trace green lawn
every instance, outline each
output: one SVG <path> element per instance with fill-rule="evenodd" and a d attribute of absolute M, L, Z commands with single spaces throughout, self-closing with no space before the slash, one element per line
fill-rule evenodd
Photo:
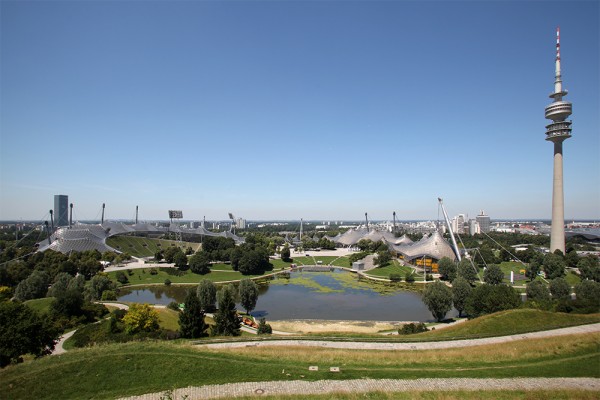
<path fill-rule="evenodd" d="M 121 236 L 114 236 L 107 239 L 107 244 L 116 249 L 136 257 L 152 257 L 158 249 L 166 249 L 171 246 L 177 246 L 183 249 L 190 247 L 195 251 L 202 246 L 198 243 L 184 242 L 180 243 L 176 241 L 163 239 L 159 239 L 140 237 L 123 235 Z"/>
<path fill-rule="evenodd" d="M 371 276 L 383 278 L 389 278 L 390 274 L 400 274 L 403 281 L 407 273 L 413 272 L 413 269 L 409 267 L 400 265 L 397 260 L 393 260 L 388 266 L 382 267 L 378 267 L 368 271 L 364 273 Z M 416 274 L 415 273 L 415 278 L 418 278 Z M 422 281 L 422 275 L 421 278 Z"/>
<path fill-rule="evenodd" d="M 467 378 L 556 377 L 600 377 L 600 354 L 599 350 L 600 334 L 584 335 L 511 342 L 509 346 L 503 344 L 460 349 L 445 349 L 441 357 L 439 351 L 375 351 L 310 348 L 291 348 L 285 349 L 264 347 L 217 351 L 193 347 L 181 342 L 157 342 L 151 341 L 104 345 L 69 352 L 63 355 L 43 358 L 0 370 L 0 392 L 5 399 L 30 398 L 58 399 L 73 398 L 91 398 L 104 399 L 158 392 L 181 387 L 238 382 L 306 380 L 311 381 L 326 379 L 340 380 L 366 378 L 416 379 L 425 376 Z M 335 374 L 327 371 L 329 366 L 339 366 L 342 372 Z M 320 365 L 319 371 L 308 372 L 309 365 Z"/>
<path fill-rule="evenodd" d="M 159 315 L 159 323 L 160 327 L 166 329 L 174 331 L 179 331 L 179 312 L 166 308 L 157 308 Z"/>
<path fill-rule="evenodd" d="M 47 298 L 43 298 L 28 300 L 23 303 L 27 305 L 27 306 L 38 312 L 44 313 L 49 312 L 51 303 L 54 299 L 54 297 L 45 297 Z"/>

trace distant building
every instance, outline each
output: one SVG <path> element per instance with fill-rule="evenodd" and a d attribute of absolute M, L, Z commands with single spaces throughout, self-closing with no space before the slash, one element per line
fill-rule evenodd
<path fill-rule="evenodd" d="M 68 214 L 68 195 L 55 195 L 54 198 L 54 212 L 53 210 L 54 226 L 56 227 L 67 226 L 69 225 Z"/>
<path fill-rule="evenodd" d="M 451 222 L 452 230 L 455 234 L 460 234 L 464 233 L 464 229 L 465 221 L 466 219 L 464 214 L 459 214 L 453 218 Z"/>
<path fill-rule="evenodd" d="M 470 219 L 468 222 L 469 229 L 469 233 L 470 235 L 474 235 L 479 233 L 481 232 L 480 229 L 479 223 L 474 219 Z"/>
<path fill-rule="evenodd" d="M 481 210 L 479 215 L 476 216 L 476 220 L 479 225 L 480 232 L 482 232 L 486 233 L 490 231 L 490 218 L 488 215 L 487 216 L 483 210 Z"/>
<path fill-rule="evenodd" d="M 236 222 L 236 225 L 237 229 L 246 229 L 246 220 L 242 218 L 238 218 Z"/>

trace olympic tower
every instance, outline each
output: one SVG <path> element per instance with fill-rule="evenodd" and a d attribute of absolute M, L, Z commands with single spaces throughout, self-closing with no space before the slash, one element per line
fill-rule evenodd
<path fill-rule="evenodd" d="M 562 89 L 560 46 L 560 29 L 557 27 L 556 36 L 556 51 L 554 92 L 549 97 L 555 100 L 545 108 L 545 118 L 553 121 L 546 128 L 546 140 L 553 142 L 554 146 L 554 158 L 552 212 L 551 240 L 550 251 L 553 252 L 558 249 L 565 254 L 564 210 L 563 177 L 563 141 L 571 137 L 571 121 L 566 120 L 572 113 L 572 103 L 563 100 L 563 97 L 567 95 L 567 91 Z"/>

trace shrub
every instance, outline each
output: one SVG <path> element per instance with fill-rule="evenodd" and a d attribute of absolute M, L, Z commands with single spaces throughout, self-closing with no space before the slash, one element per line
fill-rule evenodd
<path fill-rule="evenodd" d="M 408 272 L 405 277 L 405 281 L 408 283 L 413 283 L 415 280 L 415 278 L 412 272 Z"/>
<path fill-rule="evenodd" d="M 122 284 L 125 284 L 129 282 L 127 277 L 124 272 L 120 271 L 119 270 L 116 274 L 116 280 Z"/>
<path fill-rule="evenodd" d="M 102 292 L 101 300 L 104 301 L 113 301 L 117 300 L 117 298 L 116 293 L 112 290 L 106 290 Z"/>
<path fill-rule="evenodd" d="M 404 324 L 401 329 L 398 330 L 398 333 L 402 335 L 414 334 L 417 333 L 426 332 L 429 330 L 428 329 L 424 323 L 420 322 L 421 323 L 414 323 Z"/>
<path fill-rule="evenodd" d="M 156 268 L 152 268 L 151 270 L 150 268 L 150 274 L 152 275 L 156 275 L 158 274 L 158 270 Z"/>
<path fill-rule="evenodd" d="M 270 325 L 266 323 L 266 319 L 265 318 L 261 318 L 259 321 L 257 332 L 258 335 L 265 334 L 272 334 L 272 329 Z"/>
<path fill-rule="evenodd" d="M 159 326 L 159 316 L 157 311 L 148 304 L 137 304 L 135 303 L 130 306 L 128 311 L 123 318 L 123 321 L 125 325 L 125 331 L 130 334 L 138 333 L 143 331 L 150 332 L 158 330 Z"/>
<path fill-rule="evenodd" d="M 166 286 L 170 286 L 172 282 L 171 283 L 170 279 L 166 278 L 168 279 L 165 279 L 164 284 Z"/>
<path fill-rule="evenodd" d="M 402 280 L 402 278 L 401 274 L 397 273 L 393 273 L 389 275 L 389 278 L 391 282 L 401 282 Z"/>
<path fill-rule="evenodd" d="M 175 301 L 171 301 L 167 306 L 167 308 L 176 311 L 180 312 L 179 304 Z"/>

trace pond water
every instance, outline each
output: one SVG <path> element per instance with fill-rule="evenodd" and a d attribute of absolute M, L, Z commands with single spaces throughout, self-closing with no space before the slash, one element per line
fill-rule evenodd
<path fill-rule="evenodd" d="M 363 280 L 359 281 L 356 275 L 345 271 L 336 271 L 332 272 L 292 272 L 289 277 L 279 277 L 261 285 L 256 307 L 252 314 L 256 317 L 264 317 L 270 320 L 301 319 L 349 320 L 400 321 L 434 321 L 433 317 L 423 302 L 419 293 L 400 289 L 389 285 L 374 284 Z M 150 286 L 138 289 L 133 288 L 120 290 L 118 300 L 122 301 L 157 304 L 167 304 L 172 301 L 183 302 L 187 291 L 192 286 Z M 448 318 L 458 315 L 454 309 L 447 314 Z M 238 303 L 238 310 L 242 308 Z"/>

